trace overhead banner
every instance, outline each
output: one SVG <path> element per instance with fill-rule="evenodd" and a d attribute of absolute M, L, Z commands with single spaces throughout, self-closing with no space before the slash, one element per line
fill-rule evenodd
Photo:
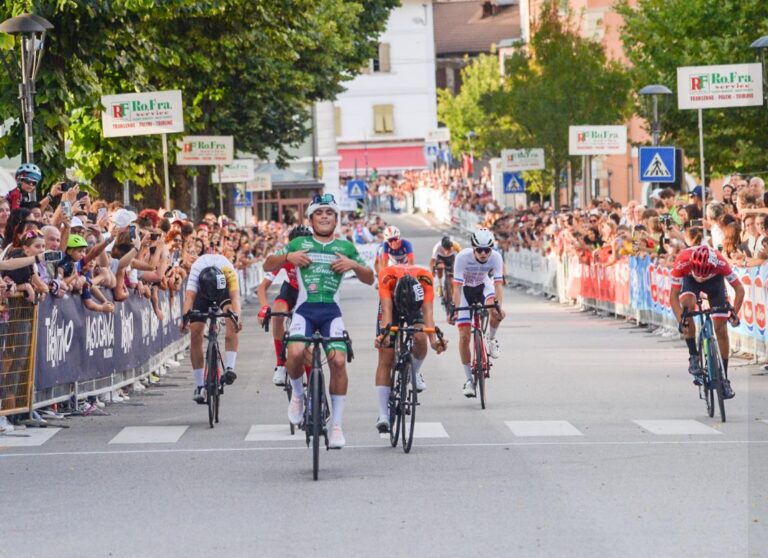
<path fill-rule="evenodd" d="M 575 156 L 592 155 L 602 155 L 625 154 L 627 149 L 627 127 L 622 125 L 611 125 L 607 126 L 569 126 L 569 155 Z"/>
<path fill-rule="evenodd" d="M 545 169 L 545 157 L 543 148 L 534 148 L 530 149 L 506 149 L 501 151 L 502 171 L 512 172 L 516 172 Z"/>
<path fill-rule="evenodd" d="M 212 183 L 233 183 L 248 182 L 254 180 L 255 174 L 255 169 L 254 160 L 250 159 L 241 159 L 233 161 L 230 165 L 224 166 L 220 181 L 218 169 L 215 169 L 212 174 Z"/>
<path fill-rule="evenodd" d="M 176 160 L 176 165 L 203 165 L 205 166 L 228 165 L 232 163 L 234 156 L 234 145 L 233 136 L 186 136 L 177 143 L 178 150 Z"/>
<path fill-rule="evenodd" d="M 265 192 L 273 190 L 272 189 L 271 173 L 255 173 L 253 179 L 247 182 L 245 190 L 249 192 Z"/>
<path fill-rule="evenodd" d="M 102 113 L 102 130 L 104 138 L 130 136 L 175 133 L 184 131 L 182 96 L 180 90 L 162 91 L 102 96 L 101 102 L 105 109 Z"/>
<path fill-rule="evenodd" d="M 763 104 L 763 84 L 761 64 L 757 63 L 745 64 L 720 65 L 684 67 L 677 68 L 677 77 L 678 109 L 701 109 L 752 106 L 759 106 Z"/>

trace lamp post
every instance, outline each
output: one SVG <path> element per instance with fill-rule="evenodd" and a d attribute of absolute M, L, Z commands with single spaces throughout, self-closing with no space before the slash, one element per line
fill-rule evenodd
<path fill-rule="evenodd" d="M 650 97 L 652 101 L 652 119 L 651 123 L 652 145 L 657 146 L 659 145 L 661 130 L 661 125 L 659 120 L 658 101 L 660 96 L 672 96 L 671 90 L 663 85 L 657 84 L 653 84 L 644 87 L 637 93 L 646 98 Z M 652 183 L 650 190 L 651 192 L 657 187 L 658 183 Z M 642 176 L 642 169 L 640 172 Z"/>
<path fill-rule="evenodd" d="M 763 85 L 765 98 L 768 99 L 768 70 L 765 63 L 766 53 L 766 49 L 768 49 L 768 34 L 754 41 L 750 46 L 752 48 L 758 51 L 762 67 L 763 75 Z"/>
<path fill-rule="evenodd" d="M 472 168 L 472 172 L 470 178 L 474 178 L 474 160 L 473 145 L 472 143 L 473 139 L 477 137 L 477 134 L 471 130 L 466 133 L 466 137 L 469 143 L 470 151 L 470 155 Z"/>
<path fill-rule="evenodd" d="M 34 115 L 34 104 L 35 84 L 44 50 L 44 44 L 46 32 L 53 28 L 52 24 L 42 17 L 31 14 L 23 14 L 3 21 L 0 25 L 0 32 L 21 36 L 20 46 L 21 56 L 18 60 L 15 51 L 10 51 L 8 58 L 3 54 L 2 59 L 11 80 L 15 81 L 19 68 L 21 73 L 21 81 L 19 85 L 19 98 L 21 102 L 21 112 L 25 136 L 25 162 L 34 163 L 34 147 L 32 126 Z"/>

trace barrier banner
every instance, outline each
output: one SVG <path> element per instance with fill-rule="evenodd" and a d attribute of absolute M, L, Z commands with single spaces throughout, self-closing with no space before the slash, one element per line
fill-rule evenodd
<path fill-rule="evenodd" d="M 114 373 L 139 367 L 182 336 L 178 328 L 182 312 L 183 293 L 176 293 L 172 303 L 167 292 L 160 290 L 159 299 L 163 321 L 158 320 L 149 300 L 142 297 L 132 296 L 126 301 L 115 303 L 115 313 L 109 314 L 86 310 L 80 298 L 68 296 L 61 298 L 49 297 L 39 305 L 39 319 L 35 386 L 37 390 L 45 390 L 58 385 L 100 378 Z M 111 300 L 111 293 L 105 291 L 105 296 Z"/>

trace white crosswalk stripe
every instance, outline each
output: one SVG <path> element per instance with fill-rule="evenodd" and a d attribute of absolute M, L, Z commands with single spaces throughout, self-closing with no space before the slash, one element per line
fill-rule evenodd
<path fill-rule="evenodd" d="M 441 422 L 418 422 L 417 420 L 414 430 L 414 438 L 428 439 L 429 438 L 449 438 L 449 435 Z M 389 439 L 389 433 L 379 435 L 383 439 Z"/>
<path fill-rule="evenodd" d="M 722 434 L 722 432 L 694 420 L 634 420 L 633 422 L 645 430 L 653 434 L 660 435 L 707 435 Z"/>
<path fill-rule="evenodd" d="M 0 447 L 26 447 L 41 446 L 59 432 L 62 428 L 55 428 L 49 427 L 47 428 L 29 428 L 25 430 L 18 430 L 12 433 L 6 435 L 0 436 Z"/>
<path fill-rule="evenodd" d="M 108 444 L 142 444 L 165 443 L 176 443 L 189 427 L 187 426 L 135 426 L 123 428 Z"/>
<path fill-rule="evenodd" d="M 556 436 L 584 436 L 581 432 L 569 422 L 564 420 L 542 420 L 540 421 L 506 421 L 505 423 L 516 437 Z"/>
<path fill-rule="evenodd" d="M 304 441 L 305 437 L 303 431 L 296 430 L 297 435 L 291 435 L 288 424 L 284 423 L 276 425 L 252 425 L 248 433 L 245 438 L 245 442 L 272 441 L 288 441 L 299 440 Z M 300 432 L 301 436 L 297 436 Z"/>

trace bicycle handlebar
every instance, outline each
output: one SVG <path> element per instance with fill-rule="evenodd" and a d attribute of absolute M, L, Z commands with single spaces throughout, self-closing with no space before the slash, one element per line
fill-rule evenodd
<path fill-rule="evenodd" d="M 292 317 L 292 312 L 274 312 L 270 309 L 268 309 L 263 319 L 264 319 L 262 326 L 265 332 L 269 332 L 269 326 L 272 317 Z"/>
<path fill-rule="evenodd" d="M 500 310 L 498 303 L 494 302 L 493 304 L 487 305 L 482 305 L 478 304 L 461 307 L 454 307 L 453 310 L 455 312 L 467 310 L 470 311 L 474 310 L 475 311 L 482 309 L 493 309 Z"/>
<path fill-rule="evenodd" d="M 239 318 L 238 314 L 230 310 L 221 313 L 216 307 L 212 307 L 206 312 L 202 312 L 193 309 L 189 311 L 182 317 L 183 321 L 188 322 L 192 318 L 204 318 L 208 319 L 229 318 L 237 326 L 239 322 Z"/>
<path fill-rule="evenodd" d="M 344 342 L 347 348 L 347 362 L 351 362 L 354 358 L 354 354 L 352 346 L 352 342 L 346 330 L 342 337 L 325 337 L 316 332 L 311 336 L 293 336 L 289 337 L 287 331 L 284 338 L 283 349 L 283 355 L 284 357 L 288 342 L 300 342 L 326 345 L 333 342 Z"/>

